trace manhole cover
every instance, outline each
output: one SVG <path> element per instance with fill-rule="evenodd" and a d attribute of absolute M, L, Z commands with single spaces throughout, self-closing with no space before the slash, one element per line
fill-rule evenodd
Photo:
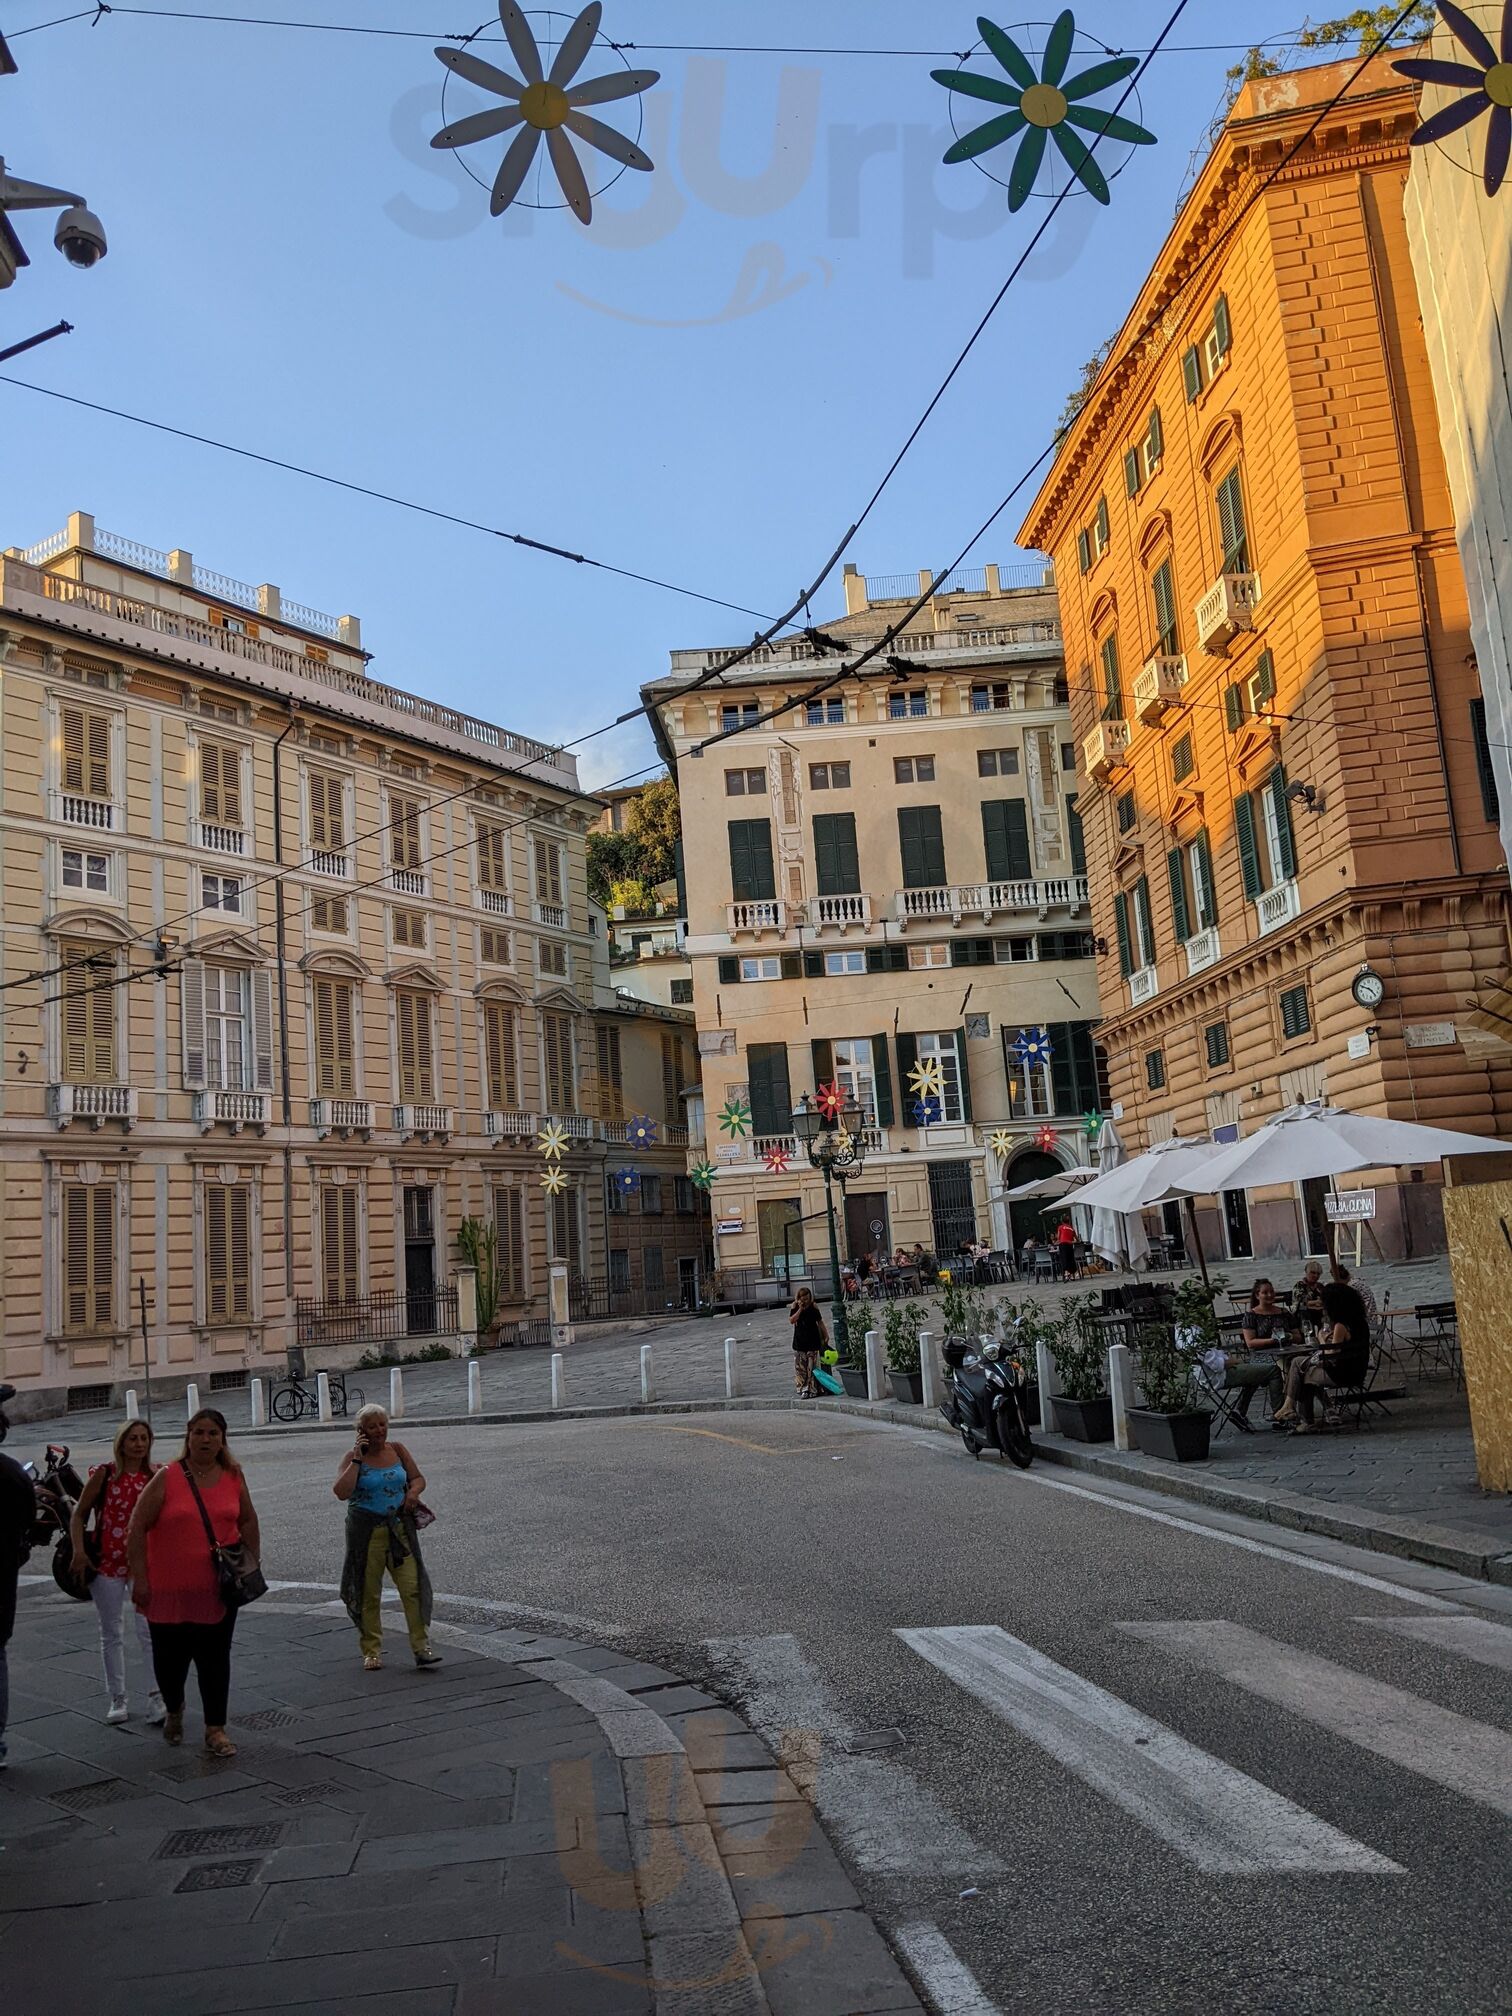
<path fill-rule="evenodd" d="M 347 1788 L 333 1782 L 325 1782 L 302 1787 L 273 1789 L 269 1787 L 263 1795 L 280 1806 L 291 1808 L 317 1803 L 337 1797 Z"/>
<path fill-rule="evenodd" d="M 278 1729 L 290 1726 L 302 1718 L 292 1711 L 280 1708 L 270 1708 L 239 1717 L 242 1727 L 264 1731 Z"/>
<path fill-rule="evenodd" d="M 849 1754 L 874 1754 L 888 1752 L 904 1746 L 905 1739 L 902 1730 L 895 1727 L 862 1732 L 844 1746 Z"/>
<path fill-rule="evenodd" d="M 148 1788 L 139 1787 L 118 1779 L 107 1779 L 59 1791 L 50 1795 L 53 1802 L 81 1812 L 142 1797 Z"/>
<path fill-rule="evenodd" d="M 271 1848 L 277 1844 L 283 1832 L 282 1822 L 176 1831 L 168 1835 L 156 1853 L 156 1859 L 180 1859 Z"/>
<path fill-rule="evenodd" d="M 188 1870 L 175 1887 L 175 1894 L 231 1889 L 248 1886 L 253 1880 L 260 1863 L 255 1859 L 204 1863 Z"/>

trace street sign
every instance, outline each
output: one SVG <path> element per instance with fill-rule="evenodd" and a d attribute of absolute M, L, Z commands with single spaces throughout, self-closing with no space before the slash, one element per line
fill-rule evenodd
<path fill-rule="evenodd" d="M 1372 1040 L 1368 1031 L 1349 1036 L 1346 1052 L 1350 1058 L 1356 1060 L 1367 1058 L 1371 1055 Z"/>
<path fill-rule="evenodd" d="M 1406 1025 L 1404 1033 L 1407 1049 L 1418 1049 L 1453 1046 L 1457 1040 L 1456 1024 L 1451 1021 Z"/>
<path fill-rule="evenodd" d="M 1374 1189 L 1359 1189 L 1328 1196 L 1325 1200 L 1325 1213 L 1329 1222 L 1337 1224 L 1359 1223 L 1375 1218 L 1377 1193 Z"/>
<path fill-rule="evenodd" d="M 744 1218 L 737 1216 L 720 1219 L 715 1228 L 721 1234 L 732 1234 L 744 1232 Z"/>

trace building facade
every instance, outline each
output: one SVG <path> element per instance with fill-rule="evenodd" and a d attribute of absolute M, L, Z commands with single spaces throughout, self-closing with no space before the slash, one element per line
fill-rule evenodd
<path fill-rule="evenodd" d="M 1092 884 L 1113 1095 L 1135 1147 L 1177 1133 L 1232 1138 L 1301 1099 L 1487 1133 L 1512 1120 L 1512 1071 L 1461 1019 L 1483 976 L 1506 967 L 1507 892 L 1454 517 L 1402 209 L 1416 96 L 1383 57 L 1369 66 L 1309 142 L 1290 151 L 1353 66 L 1341 63 L 1253 82 L 1242 91 L 1020 533 L 1055 556 L 1082 776 L 1080 803 Z M 1327 1184 L 1228 1198 L 1206 1213 L 1205 1241 L 1236 1260 L 1324 1246 Z M 1379 1174 L 1375 1234 L 1386 1253 L 1420 1253 L 1443 1238 L 1437 1169 Z"/>
<path fill-rule="evenodd" d="M 1101 1105 L 1097 993 L 1055 592 L 1041 561 L 1008 578 L 995 566 L 942 582 L 914 626 L 866 671 L 807 698 L 836 657 L 809 639 L 773 645 L 726 672 L 733 651 L 676 651 L 670 676 L 644 689 L 661 747 L 678 776 L 688 925 L 718 1265 L 771 1277 L 829 1270 L 822 1186 L 793 1134 L 794 1102 L 834 1083 L 867 1114 L 865 1174 L 851 1183 L 838 1236 L 843 1257 L 919 1244 L 949 1254 L 969 1235 L 1004 1247 L 1013 1234 L 999 1194 L 1006 1185 L 1080 1160 L 1085 1114 Z M 822 636 L 847 650 L 880 638 L 929 584 L 928 576 L 868 581 L 846 570 L 847 611 Z M 941 1088 L 936 1116 L 922 1125 L 916 1106 L 921 1065 Z M 1019 1032 L 1048 1036 L 1049 1050 L 1026 1058 Z"/>
<path fill-rule="evenodd" d="M 585 1280 L 604 1275 L 606 1244 L 594 983 L 584 836 L 597 805 L 580 793 L 570 756 L 371 678 L 355 618 L 336 619 L 95 527 L 82 513 L 55 537 L 0 558 L 0 820 L 4 905 L 0 1376 L 18 1386 L 29 1412 L 154 1378 L 229 1386 L 297 1344 L 338 1352 L 455 1330 L 456 1230 L 467 1215 L 497 1221 L 507 1318 L 544 1318 L 551 1259 Z M 546 1193 L 535 1136 L 549 1118 L 568 1135 L 560 1194 Z"/>

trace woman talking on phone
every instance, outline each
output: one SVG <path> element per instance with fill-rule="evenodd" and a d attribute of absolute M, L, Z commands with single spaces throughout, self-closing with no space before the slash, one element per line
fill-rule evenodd
<path fill-rule="evenodd" d="M 404 1444 L 388 1441 L 388 1415 L 382 1407 L 370 1404 L 358 1412 L 356 1445 L 344 1459 L 332 1489 L 347 1504 L 346 1547 L 340 1594 L 358 1631 L 365 1669 L 374 1672 L 382 1667 L 381 1603 L 385 1569 L 399 1592 L 416 1666 L 426 1668 L 443 1663 L 428 1642 L 433 1593 L 418 1546 L 417 1515 L 426 1481 Z"/>

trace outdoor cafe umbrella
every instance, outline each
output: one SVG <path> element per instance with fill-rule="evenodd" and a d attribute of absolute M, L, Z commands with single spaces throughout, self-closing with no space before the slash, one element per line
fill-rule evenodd
<path fill-rule="evenodd" d="M 1051 1173 L 996 1194 L 1005 1202 L 1029 1199 L 1062 1199 L 1096 1176 L 1099 1170 L 1089 1166 L 1078 1166 Z"/>
<path fill-rule="evenodd" d="M 1175 1136 L 1101 1176 L 1081 1190 L 1077 1202 L 1125 1214 L 1136 1214 L 1171 1197 L 1206 1193 L 1212 1186 L 1202 1178 L 1205 1167 L 1220 1151 L 1214 1143 Z M 1197 1230 L 1195 1211 L 1188 1201 L 1188 1217 L 1199 1268 L 1207 1279 L 1205 1260 Z"/>
<path fill-rule="evenodd" d="M 1437 1161 L 1448 1155 L 1505 1151 L 1509 1144 L 1501 1140 L 1339 1110 L 1314 1101 L 1286 1111 L 1239 1142 L 1208 1150 L 1207 1159 L 1172 1170 L 1172 1188 L 1183 1194 L 1206 1194 L 1226 1190 L 1246 1190 L 1378 1168 L 1398 1167 Z"/>
<path fill-rule="evenodd" d="M 1138 1213 L 1125 1215 L 1105 1205 L 1092 1208 L 1090 1242 L 1102 1258 L 1125 1264 L 1132 1272 L 1149 1249 L 1142 1219 Z M 1109 1117 L 1102 1124 L 1097 1143 L 1099 1167 L 1105 1175 L 1127 1164 L 1126 1151 L 1113 1119 Z"/>

